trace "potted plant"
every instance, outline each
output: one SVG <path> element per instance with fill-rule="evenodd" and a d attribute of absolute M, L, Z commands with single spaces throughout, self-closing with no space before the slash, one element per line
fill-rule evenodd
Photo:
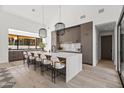
<path fill-rule="evenodd" d="M 41 42 L 40 41 L 39 46 L 44 52 L 44 48 L 46 47 L 45 43 Z"/>

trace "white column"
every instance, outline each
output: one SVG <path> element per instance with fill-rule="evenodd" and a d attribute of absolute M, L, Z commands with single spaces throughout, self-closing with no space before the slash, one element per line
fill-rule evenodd
<path fill-rule="evenodd" d="M 115 42 L 114 45 L 115 52 L 114 53 L 114 63 L 116 67 L 116 71 L 117 69 L 117 60 L 118 62 L 117 57 L 117 43 L 118 45 L 117 40 L 117 24 L 114 31 Z"/>
<path fill-rule="evenodd" d="M 95 25 L 93 23 L 93 42 L 92 40 L 93 44 L 93 48 L 92 46 L 93 54 L 92 53 L 93 56 L 93 66 L 96 66 L 97 62 L 97 32 L 95 28 Z"/>
<path fill-rule="evenodd" d="M 7 63 L 8 61 L 8 29 L 5 27 L 3 25 L 3 28 L 1 24 L 0 31 L 0 63 Z"/>

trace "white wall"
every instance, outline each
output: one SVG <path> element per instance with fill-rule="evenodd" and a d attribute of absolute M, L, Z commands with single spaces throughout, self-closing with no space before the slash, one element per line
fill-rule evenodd
<path fill-rule="evenodd" d="M 19 30 L 33 32 L 38 32 L 38 30 L 40 27 L 40 25 L 36 23 L 26 19 L 13 15 L 12 15 L 8 13 L 6 13 L 2 11 L 0 11 L 0 63 L 4 63 L 8 62 L 8 28 L 16 29 Z"/>
<path fill-rule="evenodd" d="M 7 28 L 5 25 L 3 28 L 3 25 L 0 21 L 0 63 L 8 62 L 8 35 Z M 1 16 L 0 15 L 0 17 L 1 17 Z"/>
<path fill-rule="evenodd" d="M 97 66 L 96 65 L 98 62 L 98 57 L 97 59 L 98 55 L 98 41 L 97 43 L 98 36 L 98 32 L 93 24 L 93 42 L 92 40 L 93 44 L 93 48 L 92 46 L 93 54 L 92 53 L 93 57 L 93 66 Z"/>

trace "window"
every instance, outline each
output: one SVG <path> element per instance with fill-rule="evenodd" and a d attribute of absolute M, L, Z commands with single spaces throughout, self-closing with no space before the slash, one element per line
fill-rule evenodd
<path fill-rule="evenodd" d="M 9 37 L 9 41 L 8 39 L 9 43 L 9 49 L 17 49 L 17 36 L 15 35 L 10 34 Z"/>
<path fill-rule="evenodd" d="M 121 23 L 120 32 L 120 71 L 123 82 L 124 82 L 124 15 Z"/>
<path fill-rule="evenodd" d="M 25 49 L 36 48 L 36 44 L 35 46 L 36 42 L 36 38 L 32 37 L 20 36 L 18 37 L 19 43 L 19 49 Z"/>
<path fill-rule="evenodd" d="M 10 34 L 9 35 L 9 49 L 30 49 L 39 48 L 39 44 L 41 40 L 40 39 L 40 38 L 31 37 L 27 36 L 21 36 Z"/>

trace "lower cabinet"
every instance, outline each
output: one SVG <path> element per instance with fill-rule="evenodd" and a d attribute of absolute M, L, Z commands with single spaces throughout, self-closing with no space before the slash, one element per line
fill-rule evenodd
<path fill-rule="evenodd" d="M 9 62 L 17 61 L 22 60 L 23 60 L 23 51 L 17 51 L 13 50 L 15 51 L 9 51 Z"/>

